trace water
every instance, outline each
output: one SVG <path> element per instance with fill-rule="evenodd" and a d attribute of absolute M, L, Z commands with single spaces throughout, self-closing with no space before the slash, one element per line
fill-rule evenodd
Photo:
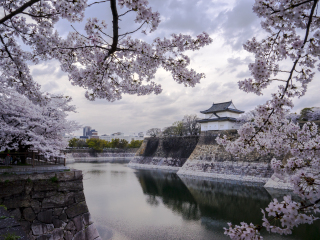
<path fill-rule="evenodd" d="M 211 240 L 229 239 L 223 233 L 223 227 L 227 227 L 227 222 L 238 224 L 242 221 L 261 223 L 261 208 L 265 208 L 272 198 L 263 187 L 245 186 L 227 183 L 201 180 L 194 180 L 186 178 L 180 179 L 176 174 L 157 171 L 137 170 L 127 167 L 125 163 L 103 163 L 78 163 L 68 164 L 69 167 L 82 170 L 84 174 L 84 190 L 88 207 L 102 239 L 108 240 Z M 291 236 L 270 235 L 269 233 L 263 232 L 264 239 L 277 240 L 283 239 L 302 240 L 320 240 L 320 226 L 319 221 L 317 224 L 300 226 Z"/>

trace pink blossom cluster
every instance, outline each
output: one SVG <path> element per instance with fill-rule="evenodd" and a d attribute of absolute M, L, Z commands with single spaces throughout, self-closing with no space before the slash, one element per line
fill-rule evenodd
<path fill-rule="evenodd" d="M 116 51 L 109 56 L 110 46 L 102 38 L 101 33 L 96 33 L 87 38 L 75 32 L 69 35 L 68 39 L 64 42 L 62 47 L 52 53 L 55 57 L 59 58 L 62 64 L 62 69 L 69 73 L 69 77 L 73 85 L 84 86 L 87 88 L 86 97 L 91 100 L 98 98 L 104 98 L 110 101 L 120 100 L 123 93 L 130 94 L 144 95 L 152 93 L 158 94 L 162 91 L 161 86 L 152 81 L 158 68 L 163 67 L 166 71 L 170 71 L 174 80 L 181 84 L 192 87 L 199 83 L 204 74 L 197 73 L 192 69 L 187 68 L 190 63 L 189 57 L 183 54 L 184 51 L 191 50 L 197 50 L 202 47 L 211 43 L 212 41 L 208 34 L 204 33 L 200 34 L 194 39 L 188 35 L 172 35 L 172 39 L 162 39 L 157 38 L 150 44 L 128 36 L 120 41 Z M 78 67 L 80 62 L 81 67 Z"/>
<path fill-rule="evenodd" d="M 132 94 L 143 95 L 153 93 L 158 94 L 162 91 L 160 85 L 152 81 L 158 68 L 162 67 L 171 72 L 174 80 L 187 86 L 194 86 L 205 75 L 188 68 L 190 60 L 183 52 L 190 50 L 196 50 L 212 42 L 208 34 L 204 33 L 195 38 L 185 35 L 173 35 L 171 39 L 157 39 L 150 43 L 131 38 L 130 35 L 146 26 L 151 32 L 156 30 L 160 22 L 160 15 L 149 7 L 147 0 L 123 0 L 97 1 L 88 5 L 86 0 L 71 1 L 67 0 L 26 0 L 8 1 L 0 0 L 0 6 L 3 10 L 3 16 L 0 20 L 0 68 L 3 76 L 2 80 L 22 94 L 23 94 L 36 103 L 42 96 L 39 85 L 34 81 L 29 68 L 29 63 L 36 64 L 43 60 L 54 58 L 60 60 L 62 70 L 66 71 L 72 84 L 87 88 L 86 97 L 91 100 L 102 98 L 112 101 L 120 99 L 123 94 Z M 55 24 L 62 18 L 72 22 L 83 20 L 85 10 L 89 7 L 102 2 L 104 7 L 111 7 L 113 18 L 112 24 L 108 24 L 96 18 L 88 19 L 85 25 L 85 34 L 80 34 L 76 29 L 64 39 L 55 31 Z M 121 17 L 130 12 L 135 14 L 135 22 L 142 24 L 137 29 L 130 32 L 121 32 Z M 117 5 L 128 10 L 120 15 L 117 11 Z M 113 36 L 109 35 L 106 31 L 107 26 L 113 28 Z M 21 43 L 28 46 L 23 48 Z"/>
<path fill-rule="evenodd" d="M 72 133 L 74 131 L 79 127 L 74 121 L 69 121 L 66 119 L 68 112 L 75 112 L 75 107 L 69 104 L 72 98 L 55 95 L 44 94 L 42 97 L 47 100 L 41 104 L 35 104 L 26 97 L 5 84 L 0 84 L 0 115 L 1 119 L 0 124 L 0 151 L 9 150 L 17 150 L 24 151 L 25 149 L 41 151 L 46 156 L 60 156 L 60 150 L 65 148 L 67 146 L 67 142 L 64 137 L 64 134 Z"/>
<path fill-rule="evenodd" d="M 314 68 L 319 65 L 318 61 L 320 54 L 320 33 L 319 29 L 320 25 L 318 13 L 318 0 L 305 1 L 301 0 L 256 0 L 253 9 L 258 16 L 264 19 L 261 24 L 268 34 L 266 38 L 259 41 L 255 38 L 244 44 L 244 48 L 255 55 L 255 62 L 249 65 L 252 77 L 239 82 L 239 88 L 246 92 L 252 92 L 259 95 L 274 82 L 279 83 L 277 93 L 273 93 L 270 99 L 263 105 L 257 106 L 253 112 L 255 116 L 245 116 L 239 121 L 242 127 L 238 130 L 239 138 L 234 141 L 229 140 L 226 136 L 222 136 L 216 140 L 233 154 L 240 155 L 255 151 L 261 154 L 274 154 L 274 159 L 270 162 L 275 173 L 280 179 L 289 176 L 289 180 L 293 187 L 294 193 L 299 195 L 304 200 L 300 203 L 291 200 L 290 196 L 285 197 L 283 201 L 279 202 L 275 200 L 264 210 L 263 225 L 268 231 L 283 234 L 290 234 L 294 227 L 306 223 L 310 224 L 317 219 L 313 214 L 319 212 L 320 198 L 320 137 L 318 127 L 314 122 L 307 122 L 301 127 L 298 122 L 299 115 L 288 114 L 293 107 L 293 98 L 305 96 L 308 85 L 314 77 Z M 232 239 L 254 239 L 260 236 L 261 227 L 242 223 L 241 226 L 230 226 L 225 233 Z M 308 120 L 313 121 L 319 119 L 319 110 L 306 112 Z M 287 69 L 288 60 L 292 60 L 292 65 Z M 250 232 L 250 236 L 242 235 L 246 230 Z"/>

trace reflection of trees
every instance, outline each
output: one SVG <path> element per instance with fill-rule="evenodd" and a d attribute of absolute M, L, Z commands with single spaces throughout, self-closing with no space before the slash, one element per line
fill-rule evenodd
<path fill-rule="evenodd" d="M 174 212 L 181 214 L 184 219 L 191 220 L 201 220 L 201 225 L 207 229 L 213 231 L 222 235 L 227 222 L 238 224 L 243 221 L 259 224 L 262 216 L 261 209 L 267 206 L 271 199 L 270 195 L 263 187 L 239 185 L 239 184 L 220 181 L 212 181 L 186 178 L 180 179 L 176 174 L 152 171 L 137 171 L 136 175 L 141 185 L 144 194 L 147 195 L 147 203 L 156 207 L 161 199 L 165 206 L 169 208 Z M 313 225 L 303 225 L 294 231 L 294 236 L 281 237 L 281 239 L 305 239 L 304 237 L 308 235 L 308 239 L 316 240 L 320 234 L 320 222 Z M 279 239 L 265 232 L 266 239 Z"/>
<path fill-rule="evenodd" d="M 230 221 L 235 223 L 239 223 L 242 221 L 260 223 L 261 221 L 261 209 L 267 206 L 271 199 L 270 195 L 268 193 L 263 187 L 239 185 L 240 184 L 233 184 L 225 182 L 203 180 L 195 179 L 183 178 L 183 181 L 199 204 L 200 209 L 202 216 L 220 220 L 223 221 Z"/>
<path fill-rule="evenodd" d="M 200 220 L 200 214 L 197 202 L 195 200 L 191 194 L 183 183 L 176 174 L 171 173 L 167 173 L 152 171 L 137 171 L 136 175 L 141 185 L 144 194 L 148 195 L 147 203 L 151 205 L 158 205 L 156 196 L 161 198 L 164 205 L 171 209 L 174 212 L 180 213 L 184 219 L 193 220 Z"/>

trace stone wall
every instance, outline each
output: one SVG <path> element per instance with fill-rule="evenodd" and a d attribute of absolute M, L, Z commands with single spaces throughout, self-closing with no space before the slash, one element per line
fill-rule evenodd
<path fill-rule="evenodd" d="M 140 168 L 163 169 L 177 171 L 186 161 L 195 148 L 199 140 L 199 136 L 185 136 L 181 137 L 163 137 L 159 138 L 155 137 L 145 138 L 141 146 L 136 153 L 134 159 L 130 161 L 129 166 L 131 167 Z"/>
<path fill-rule="evenodd" d="M 102 152 L 98 152 L 86 149 L 80 149 L 66 150 L 66 160 L 68 163 L 75 162 L 89 162 L 104 161 L 123 160 L 127 162 L 128 162 L 135 156 L 136 152 L 139 149 L 135 148 L 129 148 L 127 149 L 107 149 Z"/>
<path fill-rule="evenodd" d="M 31 240 L 86 240 L 101 239 L 96 229 L 90 216 L 83 191 L 82 172 L 77 170 L 73 170 L 64 172 L 35 174 L 13 175 L 0 175 L 0 205 L 4 205 L 8 210 L 9 214 L 15 218 L 23 228 Z"/>
<path fill-rule="evenodd" d="M 178 174 L 183 175 L 211 178 L 219 178 L 232 180 L 265 183 L 272 176 L 273 172 L 270 165 L 270 161 L 274 157 L 270 154 L 263 156 L 260 155 L 255 151 L 249 154 L 236 156 L 232 155 L 225 150 L 224 147 L 218 145 L 215 140 L 218 134 L 227 135 L 229 139 L 237 139 L 237 130 L 230 130 L 228 131 L 212 131 L 202 132 L 198 144 L 184 165 L 179 169 Z"/>

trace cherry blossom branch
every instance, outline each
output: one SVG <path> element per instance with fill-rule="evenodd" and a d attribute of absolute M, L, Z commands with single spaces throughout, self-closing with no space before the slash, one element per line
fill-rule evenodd
<path fill-rule="evenodd" d="M 0 24 L 1 24 L 15 16 L 20 13 L 21 13 L 27 8 L 40 1 L 42 0 L 29 0 L 31 1 L 27 2 L 14 11 L 7 15 L 1 19 L 0 20 Z"/>

